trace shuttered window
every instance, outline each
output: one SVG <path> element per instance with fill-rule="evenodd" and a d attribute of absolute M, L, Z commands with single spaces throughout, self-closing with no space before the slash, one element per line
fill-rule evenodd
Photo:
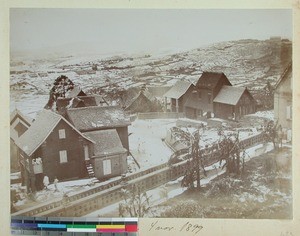
<path fill-rule="evenodd" d="M 59 150 L 60 162 L 61 163 L 67 163 L 68 162 L 67 155 L 67 151 L 65 150 L 61 150 L 60 152 Z"/>
<path fill-rule="evenodd" d="M 60 129 L 59 132 L 59 139 L 65 139 L 66 138 L 65 129 Z"/>
<path fill-rule="evenodd" d="M 103 173 L 104 175 L 108 175 L 112 173 L 111 166 L 111 160 L 104 160 L 103 163 Z"/>
<path fill-rule="evenodd" d="M 286 109 L 286 119 L 291 120 L 292 118 L 292 106 L 287 106 Z"/>

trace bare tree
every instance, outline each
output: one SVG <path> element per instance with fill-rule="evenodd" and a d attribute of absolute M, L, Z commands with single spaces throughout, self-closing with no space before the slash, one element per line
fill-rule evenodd
<path fill-rule="evenodd" d="M 133 185 L 130 190 L 124 189 L 124 187 L 121 191 L 121 192 L 124 202 L 119 204 L 119 216 L 122 217 L 127 216 L 125 215 L 130 215 L 130 217 L 143 217 L 150 209 L 150 198 L 147 194 L 146 192 L 141 192 L 139 188 L 134 185 Z"/>
<path fill-rule="evenodd" d="M 198 190 L 200 190 L 201 186 L 200 185 L 200 168 L 202 168 L 204 173 L 204 175 L 206 175 L 205 168 L 204 169 L 203 155 L 202 151 L 200 149 L 200 143 L 199 145 L 200 139 L 200 128 L 198 128 L 194 133 L 190 135 L 191 141 L 191 145 L 190 158 L 187 163 L 187 168 L 183 179 L 181 184 L 183 187 L 187 187 L 192 190 L 195 186 L 194 187 L 194 182 L 196 179 L 196 186 Z"/>
<path fill-rule="evenodd" d="M 245 160 L 245 156 L 246 154 L 245 150 L 241 144 L 239 138 L 239 133 L 233 134 L 226 136 L 222 130 L 219 131 L 220 138 L 217 145 L 218 149 L 219 161 L 220 165 L 222 165 L 222 169 L 226 167 L 226 173 L 229 174 L 236 174 L 238 175 L 242 173 L 244 169 Z"/>

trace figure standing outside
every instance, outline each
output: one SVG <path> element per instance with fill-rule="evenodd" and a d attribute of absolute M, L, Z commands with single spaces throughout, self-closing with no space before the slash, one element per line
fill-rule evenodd
<path fill-rule="evenodd" d="M 53 182 L 55 188 L 54 192 L 58 192 L 59 190 L 58 191 L 58 186 L 57 185 L 59 181 L 58 180 L 56 176 Z"/>
<path fill-rule="evenodd" d="M 48 190 L 49 181 L 49 177 L 45 175 L 43 181 L 45 191 L 46 190 Z"/>

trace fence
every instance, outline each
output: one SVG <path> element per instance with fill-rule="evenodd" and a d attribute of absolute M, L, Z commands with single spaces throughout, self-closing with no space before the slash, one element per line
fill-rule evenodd
<path fill-rule="evenodd" d="M 137 116 L 138 119 L 175 119 L 182 118 L 184 117 L 184 113 L 168 112 L 150 112 L 148 113 L 138 113 Z"/>
<path fill-rule="evenodd" d="M 16 216 L 16 215 L 29 216 L 53 216 L 57 217 L 68 216 L 82 216 L 94 211 L 122 200 L 121 192 L 120 190 L 124 187 L 121 183 L 125 180 L 129 188 L 134 185 L 144 191 L 154 188 L 184 175 L 189 163 L 185 160 L 170 166 L 168 162 L 139 172 L 128 175 L 125 179 L 118 179 L 103 185 L 94 187 L 88 190 L 69 196 L 68 198 L 22 210 L 11 215 Z M 207 167 L 218 161 L 218 152 L 212 147 L 205 149 L 205 153 L 211 153 L 204 156 L 204 165 Z M 246 149 L 252 146 L 265 141 L 265 137 L 262 133 L 243 140 L 240 142 Z"/>

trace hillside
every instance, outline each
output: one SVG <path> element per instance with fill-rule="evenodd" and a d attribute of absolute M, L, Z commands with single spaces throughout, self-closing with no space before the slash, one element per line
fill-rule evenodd
<path fill-rule="evenodd" d="M 287 40 L 274 39 L 270 40 L 252 40 L 244 40 L 224 42 L 215 44 L 209 46 L 175 54 L 163 55 L 153 55 L 149 54 L 137 55 L 122 55 L 108 56 L 98 55 L 76 56 L 72 55 L 61 57 L 56 57 L 41 59 L 36 59 L 12 57 L 11 62 L 11 75 L 10 80 L 11 96 L 11 100 L 17 102 L 11 104 L 18 107 L 19 102 L 30 104 L 32 100 L 32 95 L 43 96 L 47 96 L 54 80 L 61 75 L 66 75 L 76 84 L 81 86 L 85 90 L 100 88 L 100 91 L 104 93 L 117 86 L 125 89 L 139 85 L 146 84 L 150 87 L 155 86 L 163 87 L 172 85 L 179 79 L 184 79 L 193 82 L 197 80 L 203 71 L 211 71 L 224 72 L 233 85 L 246 86 L 251 90 L 258 90 L 265 86 L 268 80 L 271 84 L 275 84 L 286 67 L 291 60 L 292 56 L 292 43 Z"/>

